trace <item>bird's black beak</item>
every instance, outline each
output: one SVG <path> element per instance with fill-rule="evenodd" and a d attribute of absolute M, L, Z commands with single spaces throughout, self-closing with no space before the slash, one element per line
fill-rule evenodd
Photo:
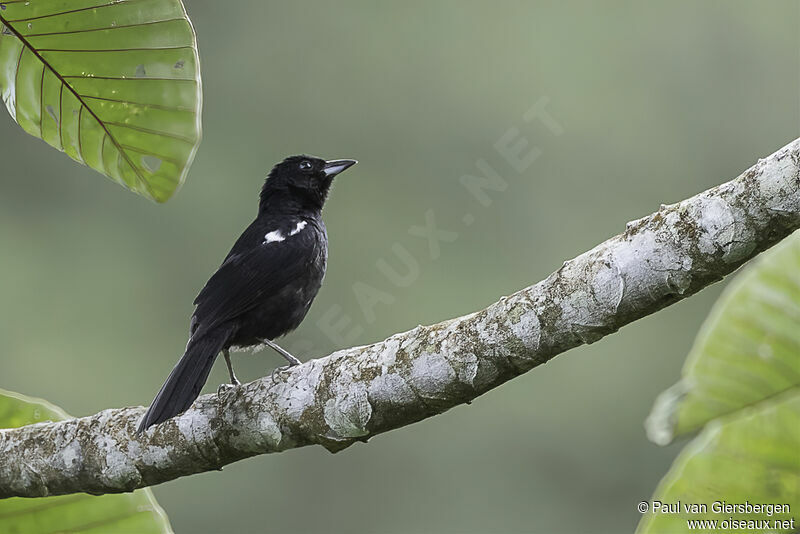
<path fill-rule="evenodd" d="M 355 160 L 347 159 L 341 159 L 335 160 L 326 161 L 324 168 L 324 172 L 327 177 L 331 178 L 337 175 L 352 166 L 359 162 Z"/>

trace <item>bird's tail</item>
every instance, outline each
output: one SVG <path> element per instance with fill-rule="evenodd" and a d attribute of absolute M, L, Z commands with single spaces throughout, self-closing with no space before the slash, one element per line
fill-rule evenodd
<path fill-rule="evenodd" d="M 137 432 L 141 433 L 151 426 L 165 421 L 185 411 L 198 396 L 207 379 L 217 355 L 222 350 L 232 333 L 232 329 L 220 329 L 207 333 L 198 339 L 190 339 L 184 354 L 173 369 L 153 401 L 141 422 Z"/>

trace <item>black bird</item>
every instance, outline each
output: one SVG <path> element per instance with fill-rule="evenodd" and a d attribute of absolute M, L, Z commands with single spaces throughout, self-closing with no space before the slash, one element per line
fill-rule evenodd
<path fill-rule="evenodd" d="M 311 156 L 300 155 L 287 158 L 272 169 L 261 191 L 258 215 L 236 242 L 218 270 L 210 279 L 194 301 L 196 308 L 190 322 L 190 337 L 185 352 L 170 374 L 139 425 L 138 433 L 185 411 L 199 395 L 219 352 L 224 355 L 232 384 L 239 385 L 230 362 L 229 349 L 265 344 L 277 351 L 293 366 L 302 363 L 272 341 L 297 328 L 305 317 L 322 283 L 327 261 L 327 235 L 321 212 L 334 177 L 357 162 L 349 159 L 327 161 Z"/>

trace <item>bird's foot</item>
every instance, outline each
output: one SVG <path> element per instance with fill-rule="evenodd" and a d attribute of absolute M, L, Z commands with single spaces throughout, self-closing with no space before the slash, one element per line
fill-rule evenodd
<path fill-rule="evenodd" d="M 241 385 L 241 384 L 237 379 L 234 383 L 230 383 L 222 384 L 218 387 L 217 394 L 220 394 L 225 393 Z"/>
<path fill-rule="evenodd" d="M 301 362 L 298 361 L 298 363 L 293 363 L 275 368 L 270 375 L 273 382 L 276 380 L 276 376 L 275 378 L 276 373 L 281 374 L 279 373 L 283 373 L 287 371 L 293 367 L 300 365 Z"/>

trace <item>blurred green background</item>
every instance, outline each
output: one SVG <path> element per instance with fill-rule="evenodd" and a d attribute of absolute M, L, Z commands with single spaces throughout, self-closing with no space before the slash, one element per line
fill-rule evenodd
<path fill-rule="evenodd" d="M 305 358 L 322 356 L 342 345 L 317 326 L 327 311 L 341 309 L 357 335 L 347 343 L 365 344 L 402 330 L 467 313 L 546 276 L 568 259 L 623 230 L 626 222 L 729 179 L 800 133 L 800 5 L 796 1 L 562 2 L 216 2 L 186 1 L 198 34 L 205 90 L 204 140 L 184 188 L 162 207 L 137 197 L 22 132 L 8 116 L 0 121 L 0 276 L 1 387 L 45 398 L 80 416 L 106 408 L 149 403 L 185 345 L 192 300 L 256 210 L 258 192 L 268 168 L 287 155 L 300 152 L 359 159 L 361 164 L 339 178 L 325 213 L 331 248 L 327 280 L 306 322 L 284 342 Z M 464 407 L 333 455 L 315 447 L 246 460 L 217 472 L 182 479 L 154 488 L 177 532 L 571 533 L 632 531 L 639 518 L 635 504 L 649 497 L 681 445 L 661 449 L 647 441 L 642 424 L 656 395 L 674 382 L 699 326 L 723 287 L 719 285 L 590 346 L 574 350 Z M 490 162 L 510 184 L 482 207 L 458 181 L 481 157 Z M 543 153 L 524 173 L 515 172 L 495 151 L 494 143 L 510 128 L 518 128 Z M 381 258 L 399 266 L 391 244 L 405 245 L 419 263 L 419 277 L 407 288 L 395 288 L 375 266 Z M 409 227 L 423 225 L 427 210 L 434 210 L 438 226 L 460 234 L 432 260 L 425 240 L 408 234 Z M 253 379 L 268 373 L 280 358 L 265 352 L 235 358 L 239 378 Z M 375 317 L 365 317 L 352 291 L 358 281 L 392 294 L 392 305 L 377 304 Z M 564 133 L 557 137 L 539 123 L 524 123 L 521 115 L 543 97 Z M 205 389 L 212 392 L 227 376 L 219 363 Z M 476 221 L 467 228 L 461 218 L 469 212 Z"/>

